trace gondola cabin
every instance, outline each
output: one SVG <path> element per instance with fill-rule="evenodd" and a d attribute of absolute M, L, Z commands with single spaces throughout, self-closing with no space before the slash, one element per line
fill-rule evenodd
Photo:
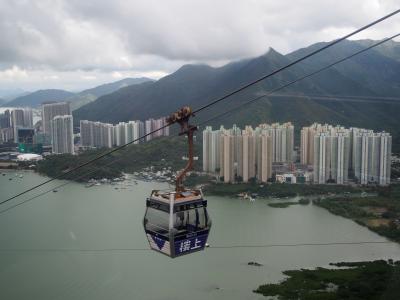
<path fill-rule="evenodd" d="M 207 212 L 207 200 L 204 200 L 201 190 L 186 190 L 183 192 L 153 190 L 146 202 L 146 211 L 143 223 L 148 241 L 151 249 L 162 253 L 172 258 L 202 250 L 205 248 L 211 224 L 210 218 Z"/>

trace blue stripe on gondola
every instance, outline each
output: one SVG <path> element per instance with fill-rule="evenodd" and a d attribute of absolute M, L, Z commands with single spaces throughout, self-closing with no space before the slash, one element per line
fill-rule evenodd
<path fill-rule="evenodd" d="M 164 247 L 166 241 L 153 235 L 151 235 L 151 237 L 154 242 L 160 250 Z"/>

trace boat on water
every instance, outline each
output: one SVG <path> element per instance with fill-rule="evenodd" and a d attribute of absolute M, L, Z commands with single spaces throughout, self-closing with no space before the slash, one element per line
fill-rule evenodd
<path fill-rule="evenodd" d="M 23 178 L 23 175 L 19 175 L 19 178 Z"/>
<path fill-rule="evenodd" d="M 243 197 L 242 195 L 243 199 L 248 200 L 251 202 L 254 202 L 256 198 L 256 194 L 252 193 L 253 194 L 244 193 Z"/>

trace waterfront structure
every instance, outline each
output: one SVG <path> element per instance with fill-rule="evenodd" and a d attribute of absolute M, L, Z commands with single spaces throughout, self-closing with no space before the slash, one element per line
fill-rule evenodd
<path fill-rule="evenodd" d="M 43 104 L 42 107 L 42 122 L 43 130 L 44 134 L 49 135 L 51 135 L 51 123 L 54 118 L 54 117 L 59 116 L 67 115 L 71 115 L 71 111 L 69 103 L 65 102 L 56 102 L 58 103 L 53 103 Z"/>
<path fill-rule="evenodd" d="M 50 123 L 50 127 L 52 144 L 52 149 L 53 153 L 57 154 L 61 154 L 66 153 L 74 154 L 74 147 L 73 124 L 73 119 L 72 115 L 64 115 L 60 116 L 57 116 L 52 119 Z"/>

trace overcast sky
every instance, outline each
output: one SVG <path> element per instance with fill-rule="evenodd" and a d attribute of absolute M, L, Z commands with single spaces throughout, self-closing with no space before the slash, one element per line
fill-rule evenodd
<path fill-rule="evenodd" d="M 58 0 L 0 0 L 0 89 L 17 88 L 32 90 L 43 88 L 61 88 L 71 90 L 78 90 L 127 77 L 147 76 L 156 79 L 174 71 L 186 63 L 205 63 L 217 66 L 233 60 L 261 55 L 271 47 L 282 53 L 287 53 L 316 42 L 335 39 L 400 7 L 400 0 L 208 0 Z M 355 39 L 367 38 L 380 39 L 398 32 L 400 28 L 400 14 L 359 35 Z"/>

